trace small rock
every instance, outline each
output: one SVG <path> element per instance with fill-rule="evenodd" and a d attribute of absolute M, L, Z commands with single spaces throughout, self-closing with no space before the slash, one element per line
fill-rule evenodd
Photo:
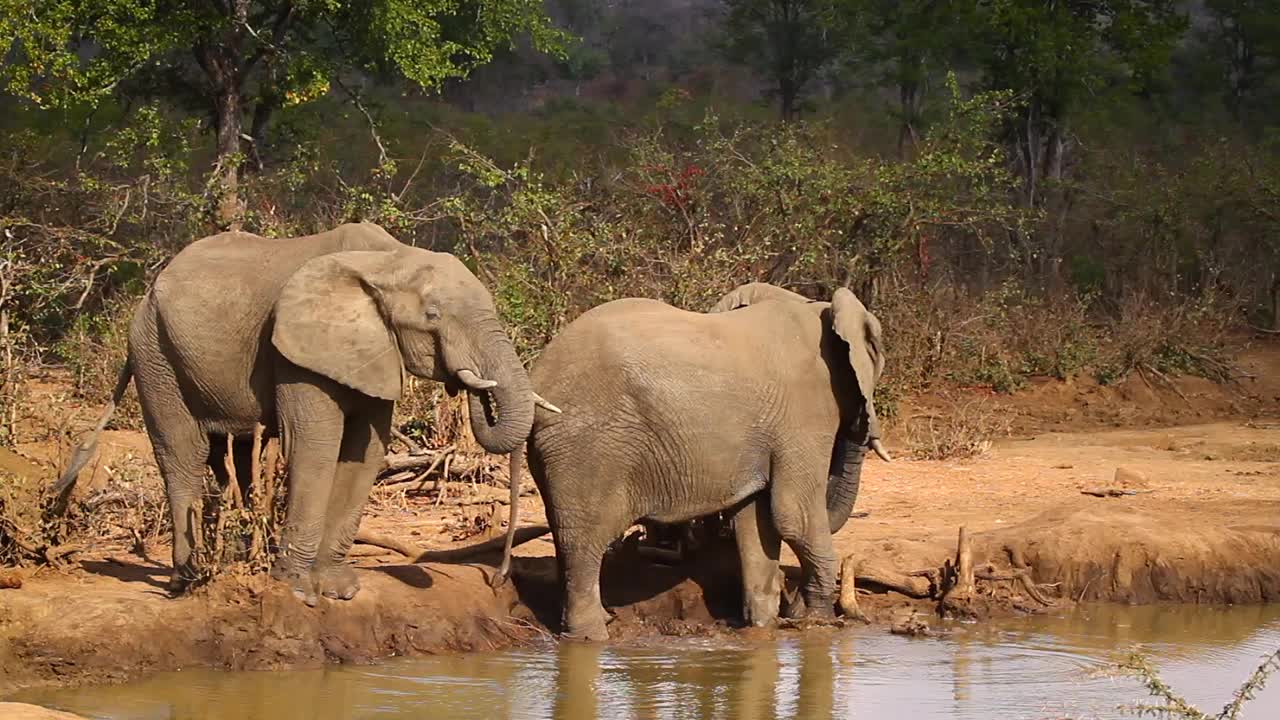
<path fill-rule="evenodd" d="M 1117 486 L 1125 488 L 1145 488 L 1149 486 L 1149 481 L 1146 474 L 1136 469 L 1129 467 L 1121 466 L 1116 469 L 1114 477 L 1114 481 Z"/>

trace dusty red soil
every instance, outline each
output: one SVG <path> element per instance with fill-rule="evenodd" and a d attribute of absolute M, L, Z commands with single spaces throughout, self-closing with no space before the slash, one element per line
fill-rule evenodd
<path fill-rule="evenodd" d="M 1225 387 L 1194 378 L 1177 379 L 1177 391 L 1134 378 L 1111 388 L 1084 381 L 1039 383 L 1012 397 L 970 392 L 934 395 L 905 405 L 890 443 L 903 457 L 891 465 L 869 459 L 856 509 L 870 514 L 850 521 L 836 538 L 836 550 L 898 573 L 937 568 L 954 554 L 958 527 L 972 532 L 975 560 L 1004 570 L 1023 565 L 1059 604 L 1079 601 L 1256 603 L 1280 601 L 1280 347 L 1247 352 L 1239 365 L 1256 378 Z M 474 564 L 409 563 L 397 553 L 358 544 L 364 591 L 354 600 L 307 608 L 261 576 L 221 578 L 188 598 L 168 599 L 161 588 L 169 570 L 120 546 L 88 548 L 69 571 L 23 572 L 21 589 L 0 590 L 0 695 L 22 686 L 119 680 L 179 667 L 276 668 L 371 660 L 392 655 L 499 647 L 555 629 L 558 606 L 550 537 L 517 547 L 516 581 L 495 592 L 486 584 L 497 554 L 474 558 Z M 618 617 L 610 628 L 615 637 L 653 633 L 730 632 L 737 607 L 732 554 L 721 553 L 690 567 L 659 566 L 625 548 L 606 567 L 603 585 L 607 603 Z M 431 549 L 462 548 L 498 534 L 506 508 L 488 503 L 434 507 L 431 495 L 411 496 L 385 492 L 373 503 L 363 527 Z M 940 461 L 910 460 L 902 437 L 926 446 L 941 430 L 938 418 L 976 416 L 1009 432 L 976 458 Z M 137 432 L 109 432 L 92 487 L 154 473 L 146 440 Z M 859 601 L 873 621 L 892 623 L 905 611 L 932 612 L 933 603 L 877 591 Z M 979 583 L 986 611 L 1041 610 L 1011 583 Z M 522 500 L 522 524 L 542 523 L 540 503 L 532 493 Z M 22 452 L 37 461 L 53 460 L 49 443 L 34 442 Z M 165 558 L 167 550 L 159 539 L 146 545 L 146 557 Z M 1114 489 L 1134 494 L 1097 498 L 1081 492 Z M 498 493 L 483 487 L 477 501 Z M 783 557 L 794 575 L 795 558 Z M 477 535 L 466 529 L 492 525 Z"/>

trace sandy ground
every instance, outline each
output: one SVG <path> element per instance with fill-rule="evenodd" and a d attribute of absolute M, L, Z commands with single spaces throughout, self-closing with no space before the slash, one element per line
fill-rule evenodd
<path fill-rule="evenodd" d="M 1044 382 L 1010 398 L 969 391 L 931 396 L 904 407 L 897 437 L 919 436 L 938 415 L 980 412 L 1001 422 L 1009 433 L 976 458 L 950 461 L 900 459 L 892 465 L 868 459 L 856 510 L 868 515 L 851 520 L 835 538 L 836 554 L 873 565 L 881 575 L 939 568 L 955 553 L 958 528 L 972 532 L 975 561 L 1004 572 L 1024 568 L 1058 604 L 1087 600 L 1134 602 L 1280 602 L 1280 348 L 1262 348 L 1244 356 L 1240 365 L 1257 378 L 1227 388 L 1197 379 L 1180 380 L 1176 391 L 1132 380 L 1118 387 Z M 398 553 L 364 545 L 355 548 L 365 588 L 356 600 L 307 608 L 261 576 L 223 578 L 185 598 L 169 599 L 161 589 L 169 571 L 162 561 L 143 559 L 123 545 L 87 548 L 70 571 L 21 571 L 22 588 L 0 591 L 0 693 L 28 685 L 112 681 L 179 667 L 282 668 L 341 661 L 363 662 L 392 655 L 496 647 L 554 631 L 558 610 L 550 536 L 518 547 L 517 580 L 495 592 L 487 584 L 497 554 L 476 558 L 472 564 L 408 562 Z M 617 615 L 611 633 L 730 631 L 737 608 L 731 554 L 695 567 L 657 565 L 624 549 L 606 568 L 603 593 Z M 499 535 L 507 508 L 487 499 L 504 493 L 481 486 L 469 505 L 435 505 L 433 495 L 380 491 L 363 527 L 431 550 L 464 547 Z M 150 471 L 150 448 L 140 433 L 108 432 L 94 486 Z M 929 606 L 894 593 L 874 592 L 860 601 L 872 620 L 890 623 L 901 610 L 927 611 Z M 1037 610 L 1014 583 L 984 583 L 982 593 L 1003 598 L 1002 610 Z M 522 525 L 544 522 L 531 484 L 521 506 Z M 147 545 L 147 558 L 166 558 L 163 542 Z M 1119 497 L 1094 497 L 1081 491 L 1125 491 Z M 41 461 L 35 445 L 27 455 Z"/>

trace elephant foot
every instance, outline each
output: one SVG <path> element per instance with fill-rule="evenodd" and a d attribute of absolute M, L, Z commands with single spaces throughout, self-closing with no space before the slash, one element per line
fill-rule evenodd
<path fill-rule="evenodd" d="M 832 617 L 828 618 L 824 617 L 804 617 L 806 618 L 794 619 L 789 618 L 779 620 L 778 627 L 785 629 L 805 630 L 820 627 L 834 627 L 841 628 L 846 626 L 846 621 L 841 618 Z"/>
<path fill-rule="evenodd" d="M 173 572 L 166 586 L 167 591 L 172 597 L 176 597 L 186 594 L 198 581 L 198 574 L 190 569 L 181 569 Z"/>
<path fill-rule="evenodd" d="M 833 601 L 830 596 L 819 598 L 806 598 L 802 617 L 806 620 L 819 621 L 836 620 L 836 615 Z"/>
<path fill-rule="evenodd" d="M 274 562 L 270 571 L 270 576 L 275 580 L 286 584 L 290 589 L 293 595 L 309 607 L 315 607 L 318 602 L 318 596 L 316 592 L 316 584 L 310 571 L 297 569 L 294 563 L 286 559 L 281 558 Z"/>
<path fill-rule="evenodd" d="M 743 614 L 745 625 L 756 627 L 766 627 L 775 623 L 779 615 L 779 602 L 776 594 L 753 593 L 748 595 L 744 603 Z"/>
<path fill-rule="evenodd" d="M 318 568 L 313 573 L 316 586 L 323 597 L 336 600 L 350 600 L 360 591 L 360 584 L 356 572 L 351 566 L 343 564 Z"/>
<path fill-rule="evenodd" d="M 587 642 L 603 642 L 609 640 L 609 635 L 607 629 L 603 623 L 599 625 L 576 630 L 571 632 L 562 633 L 561 638 L 566 641 Z"/>
<path fill-rule="evenodd" d="M 601 642 L 609 640 L 609 634 L 607 628 L 608 621 L 613 618 L 602 609 L 598 617 L 582 621 L 566 621 L 564 626 L 568 629 L 560 635 L 563 639 L 572 641 L 593 642 Z"/>

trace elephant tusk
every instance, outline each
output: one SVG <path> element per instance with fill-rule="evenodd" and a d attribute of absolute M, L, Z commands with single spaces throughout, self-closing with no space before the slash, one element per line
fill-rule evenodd
<path fill-rule="evenodd" d="M 554 413 L 558 414 L 562 412 L 559 408 L 545 399 L 535 392 L 532 393 L 536 406 L 540 407 Z"/>
<path fill-rule="evenodd" d="M 871 448 L 879 458 L 886 462 L 892 462 L 892 459 L 879 438 L 874 438 L 869 443 Z"/>
<path fill-rule="evenodd" d="M 475 391 L 482 391 L 490 389 L 498 385 L 497 381 L 484 379 L 469 369 L 462 369 L 457 371 L 456 375 L 459 381 L 470 390 Z"/>

